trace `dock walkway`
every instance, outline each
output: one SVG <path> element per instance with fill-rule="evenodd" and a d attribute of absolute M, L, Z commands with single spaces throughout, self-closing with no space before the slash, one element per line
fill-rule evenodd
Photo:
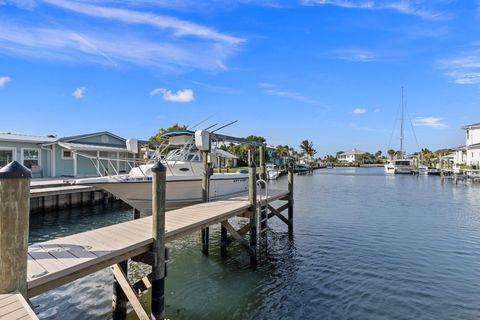
<path fill-rule="evenodd" d="M 8 294 L 0 294 L 0 320 L 38 320 L 38 318 L 30 307 L 28 303 L 20 293 L 12 293 Z"/>
<path fill-rule="evenodd" d="M 28 246 L 28 271 L 27 275 L 28 289 L 28 296 L 32 297 L 102 269 L 113 265 L 132 257 L 148 252 L 153 242 L 152 237 L 152 216 L 143 218 L 48 241 Z M 233 198 L 198 204 L 166 212 L 165 219 L 165 241 L 167 242 L 229 219 L 235 216 L 241 216 L 247 213 L 250 207 L 247 195 Z M 258 197 L 258 205 L 265 205 L 277 200 L 287 200 L 289 195 L 289 191 L 274 191 L 270 190 L 268 199 Z"/>

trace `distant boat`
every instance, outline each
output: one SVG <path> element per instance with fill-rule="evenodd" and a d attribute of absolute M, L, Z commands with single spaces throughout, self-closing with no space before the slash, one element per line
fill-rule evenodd
<path fill-rule="evenodd" d="M 304 164 L 297 164 L 295 168 L 295 173 L 302 174 L 310 173 L 312 172 L 312 168 L 311 167 Z"/>
<path fill-rule="evenodd" d="M 427 175 L 429 174 L 429 170 L 427 166 L 423 165 L 419 165 L 418 168 L 418 174 L 421 175 Z"/>
<path fill-rule="evenodd" d="M 266 165 L 267 175 L 267 179 L 270 180 L 277 180 L 280 175 L 280 171 L 276 165 L 271 163 L 267 163 Z"/>
<path fill-rule="evenodd" d="M 404 136 L 404 97 L 403 86 L 402 88 L 402 93 L 401 116 L 401 123 L 400 146 L 400 154 L 398 159 L 392 159 L 385 167 L 385 173 L 390 174 L 411 174 L 415 173 L 415 168 L 412 159 L 405 159 Z"/>

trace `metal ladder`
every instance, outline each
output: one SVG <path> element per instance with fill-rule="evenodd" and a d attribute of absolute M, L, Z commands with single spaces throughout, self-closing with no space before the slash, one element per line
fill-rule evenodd
<path fill-rule="evenodd" d="M 268 230 L 268 183 L 264 180 L 259 178 L 256 182 L 257 187 L 261 187 L 259 188 L 265 190 L 263 197 L 263 199 L 261 194 L 259 194 L 260 202 L 265 201 L 265 203 L 266 204 L 257 206 L 257 215 L 259 218 L 259 223 L 257 224 L 259 227 L 259 233 L 257 234 L 262 234 Z M 262 187 L 263 184 L 263 189 Z"/>

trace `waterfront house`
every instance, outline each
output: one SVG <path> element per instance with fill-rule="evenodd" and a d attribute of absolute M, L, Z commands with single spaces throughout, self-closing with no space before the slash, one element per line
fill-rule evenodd
<path fill-rule="evenodd" d="M 456 166 L 462 165 L 466 165 L 475 168 L 480 168 L 480 123 L 465 125 L 462 129 L 465 130 L 466 140 L 465 146 L 458 148 L 454 149 L 455 152 L 454 157 L 454 162 Z"/>
<path fill-rule="evenodd" d="M 344 152 L 337 154 L 337 159 L 339 162 L 346 163 L 354 163 L 359 161 L 361 155 L 365 154 L 367 152 L 354 148 L 352 150 L 345 152 Z"/>
<path fill-rule="evenodd" d="M 135 154 L 126 148 L 126 139 L 105 131 L 94 133 L 58 138 L 54 135 L 44 136 L 37 136 L 9 133 L 0 133 L 0 167 L 4 166 L 13 160 L 17 160 L 31 170 L 33 178 L 70 177 L 81 177 L 128 172 L 135 158 Z"/>
<path fill-rule="evenodd" d="M 287 165 L 289 158 L 290 157 L 281 157 L 277 154 L 276 149 L 276 147 L 268 145 L 266 148 L 266 157 L 268 162 L 272 163 L 277 166 L 282 167 Z"/>

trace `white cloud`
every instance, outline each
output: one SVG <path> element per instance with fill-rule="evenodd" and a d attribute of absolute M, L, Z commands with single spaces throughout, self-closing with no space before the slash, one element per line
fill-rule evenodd
<path fill-rule="evenodd" d="M 382 110 L 379 108 L 378 108 L 374 109 L 375 114 L 376 113 L 378 113 Z"/>
<path fill-rule="evenodd" d="M 444 70 L 446 76 L 451 78 L 450 82 L 462 85 L 476 84 L 480 83 L 480 44 L 476 44 L 476 45 L 473 49 L 463 52 L 459 53 L 456 57 L 445 59 L 439 60 L 438 63 L 441 69 Z"/>
<path fill-rule="evenodd" d="M 82 99 L 84 96 L 85 98 L 86 88 L 85 86 L 81 86 L 81 87 L 76 88 L 72 94 L 76 99 Z"/>
<path fill-rule="evenodd" d="M 335 50 L 334 53 L 338 59 L 339 59 L 356 62 L 370 62 L 378 59 L 377 55 L 367 50 L 359 49 L 338 49 L 340 50 Z"/>
<path fill-rule="evenodd" d="M 302 102 L 314 105 L 315 105 L 319 103 L 315 100 L 311 98 L 293 91 L 288 90 L 281 88 L 274 84 L 266 82 L 260 82 L 256 84 L 260 88 L 264 89 L 264 92 L 268 95 L 288 98 Z"/>
<path fill-rule="evenodd" d="M 413 119 L 413 125 L 416 126 L 425 126 L 439 128 L 443 127 L 447 127 L 448 126 L 444 123 L 440 121 L 442 121 L 442 118 L 432 117 L 415 117 L 417 118 Z"/>
<path fill-rule="evenodd" d="M 11 81 L 11 78 L 7 76 L 3 76 L 1 77 L 0 78 L 0 88 L 6 87 L 5 86 L 6 84 Z"/>
<path fill-rule="evenodd" d="M 132 24 L 142 24 L 161 29 L 169 29 L 173 31 L 176 36 L 193 36 L 218 41 L 234 44 L 238 44 L 246 41 L 240 38 L 220 33 L 210 28 L 197 24 L 183 20 L 168 16 L 158 15 L 132 10 L 109 7 L 99 6 L 72 1 L 64 0 L 39 0 L 41 1 L 60 8 L 99 18 L 115 20 Z"/>
<path fill-rule="evenodd" d="M 428 7 L 434 2 L 429 0 L 418 1 L 406 0 L 302 0 L 301 3 L 308 6 L 315 6 L 328 5 L 352 9 L 379 10 L 391 10 L 402 14 L 415 16 L 429 20 L 442 20 L 449 19 L 449 16 L 431 9 Z"/>
<path fill-rule="evenodd" d="M 150 92 L 150 95 L 153 96 L 161 94 L 164 100 L 172 102 L 177 102 L 186 103 L 194 101 L 194 94 L 192 89 L 188 89 L 178 90 L 175 94 L 171 91 L 164 88 L 156 88 Z"/>
<path fill-rule="evenodd" d="M 271 88 L 276 86 L 272 84 L 267 82 L 260 82 L 256 84 L 258 85 L 256 86 L 263 88 Z"/>
<path fill-rule="evenodd" d="M 362 108 L 356 108 L 351 112 L 354 114 L 361 115 L 359 114 L 364 114 L 368 111 L 366 109 Z"/>
<path fill-rule="evenodd" d="M 233 36 L 203 25 L 169 16 L 121 8 L 120 2 L 110 1 L 89 1 L 93 3 L 108 3 L 111 7 L 88 4 L 89 0 L 82 1 L 58 0 L 37 0 L 36 5 L 32 10 L 39 10 L 47 5 L 85 15 L 89 19 L 63 19 L 61 13 L 52 20 L 46 12 L 37 19 L 21 20 L 0 19 L 0 51 L 16 56 L 20 55 L 32 59 L 39 59 L 80 63 L 97 63 L 118 68 L 131 64 L 174 72 L 196 69 L 215 70 L 228 70 L 227 59 L 238 51 L 240 46 L 247 41 L 244 38 Z M 101 21 L 106 19 L 113 22 L 106 24 Z M 140 8 L 148 8 L 146 2 Z M 134 7 L 136 3 L 132 3 L 129 7 Z M 56 23 L 48 22 L 56 19 Z"/>

